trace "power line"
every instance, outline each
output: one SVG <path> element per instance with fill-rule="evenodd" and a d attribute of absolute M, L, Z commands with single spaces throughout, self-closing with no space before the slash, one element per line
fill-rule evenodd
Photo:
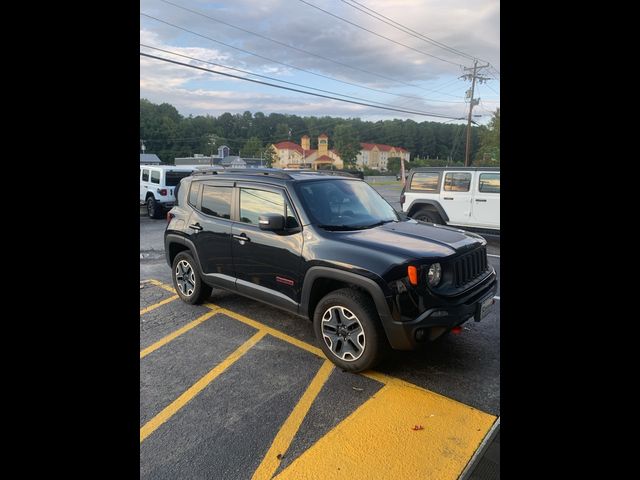
<path fill-rule="evenodd" d="M 377 33 L 353 22 L 352 22 L 310 3 L 305 0 L 298 0 L 301 2 L 325 13 L 344 22 L 391 42 L 404 47 L 421 54 L 427 56 L 431 57 L 450 64 L 464 68 L 464 65 L 450 61 L 429 53 L 425 52 Z"/>
<path fill-rule="evenodd" d="M 302 49 L 274 39 L 250 30 L 232 24 L 228 22 L 217 19 L 209 15 L 203 13 L 166 0 L 159 0 L 165 3 L 208 19 L 221 24 L 261 38 L 296 51 L 328 61 L 336 64 L 345 67 L 355 70 L 387 80 L 399 83 L 408 86 L 422 88 L 405 81 L 383 75 L 338 61 L 331 58 Z M 437 100 L 423 99 L 430 101 L 438 101 L 445 102 L 447 101 Z M 411 97 L 415 99 L 420 97 Z"/>
<path fill-rule="evenodd" d="M 322 92 L 349 98 L 357 100 L 379 104 L 385 106 L 391 106 L 385 103 L 362 98 L 313 87 L 297 83 L 279 79 L 264 75 L 258 74 L 248 71 L 213 62 L 200 59 L 186 55 L 155 47 L 144 44 L 140 44 L 140 46 L 188 59 L 236 71 L 261 78 L 309 89 Z"/>
<path fill-rule="evenodd" d="M 370 90 L 389 95 L 394 95 L 423 100 L 423 98 L 407 96 L 402 94 L 392 93 L 355 83 L 350 82 L 315 72 L 283 62 L 269 58 L 251 51 L 240 48 L 188 29 L 160 19 L 151 15 L 141 12 L 140 15 L 191 34 L 195 35 L 221 45 L 240 51 L 249 55 L 255 56 L 264 60 L 278 64 L 300 71 L 334 81 L 365 89 Z M 427 91 L 432 91 L 426 88 L 411 84 L 410 86 Z M 459 96 L 448 94 L 442 94 L 456 98 L 464 98 Z"/>
<path fill-rule="evenodd" d="M 385 110 L 394 111 L 416 115 L 433 117 L 438 118 L 444 118 L 456 120 L 460 118 L 434 113 L 419 112 L 390 107 L 385 107 L 368 103 L 358 102 L 306 91 L 283 86 L 226 73 L 180 62 L 173 60 L 139 52 L 139 55 L 182 66 L 212 73 L 255 83 L 313 96 L 364 106 Z"/>
<path fill-rule="evenodd" d="M 390 25 L 398 30 L 415 37 L 428 43 L 432 44 L 452 53 L 454 53 L 464 57 L 470 60 L 475 60 L 482 61 L 489 64 L 499 75 L 501 73 L 489 62 L 479 57 L 473 56 L 462 51 L 431 38 L 404 25 L 362 4 L 355 0 L 349 0 L 351 3 L 344 0 L 340 0 L 344 3 L 382 22 Z M 360 6 L 369 11 L 368 12 L 361 9 L 352 4 L 352 3 Z M 389 21 L 387 22 L 377 17 L 381 17 Z M 371 13 L 375 14 L 376 16 L 372 15 Z"/>
<path fill-rule="evenodd" d="M 351 7 L 358 10 L 375 19 L 393 27 L 402 32 L 419 39 L 425 42 L 443 49 L 446 51 L 462 56 L 470 60 L 477 58 L 437 41 L 410 28 L 396 21 L 391 19 L 368 7 L 354 0 L 352 0 L 353 4 L 343 0 L 340 1 Z M 355 5 L 358 5 L 364 8 L 360 8 Z M 381 18 L 383 18 L 389 21 L 386 21 Z"/>

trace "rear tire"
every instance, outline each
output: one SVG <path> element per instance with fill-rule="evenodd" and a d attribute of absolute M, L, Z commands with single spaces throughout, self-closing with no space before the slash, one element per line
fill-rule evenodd
<path fill-rule="evenodd" d="M 358 372 L 372 368 L 384 358 L 389 349 L 388 342 L 373 302 L 368 296 L 357 290 L 350 288 L 345 288 L 331 292 L 321 299 L 315 309 L 313 322 L 315 334 L 326 357 L 341 369 L 352 372 Z"/>
<path fill-rule="evenodd" d="M 412 215 L 412 218 L 415 220 L 426 222 L 426 223 L 443 224 L 442 220 L 439 215 L 431 210 L 426 208 L 422 208 Z"/>
<path fill-rule="evenodd" d="M 149 218 L 158 219 L 162 218 L 162 207 L 160 203 L 156 201 L 154 197 L 150 196 L 147 200 L 147 210 Z"/>
<path fill-rule="evenodd" d="M 177 254 L 172 264 L 172 278 L 174 287 L 181 300 L 188 304 L 194 305 L 202 303 L 209 298 L 212 292 L 212 287 L 204 283 L 196 267 L 196 263 L 190 253 L 184 251 Z"/>

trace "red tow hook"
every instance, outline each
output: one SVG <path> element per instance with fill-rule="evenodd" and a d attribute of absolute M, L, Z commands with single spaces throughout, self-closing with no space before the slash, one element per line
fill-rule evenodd
<path fill-rule="evenodd" d="M 462 331 L 462 327 L 460 326 L 456 326 L 451 329 L 451 333 L 456 334 L 460 334 Z"/>

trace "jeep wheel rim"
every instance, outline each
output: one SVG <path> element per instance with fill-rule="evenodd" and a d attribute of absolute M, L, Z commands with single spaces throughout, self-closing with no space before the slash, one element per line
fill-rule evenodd
<path fill-rule="evenodd" d="M 147 203 L 148 212 L 150 216 L 153 216 L 155 212 L 154 213 L 154 209 L 155 211 L 153 203 L 151 199 L 149 199 Z"/>
<path fill-rule="evenodd" d="M 321 327 L 322 335 L 325 343 L 332 353 L 335 356 L 341 360 L 350 362 L 358 359 L 364 351 L 366 343 L 364 331 L 362 325 L 356 316 L 347 308 L 340 306 L 334 306 L 326 310 L 322 318 Z"/>
<path fill-rule="evenodd" d="M 188 297 L 192 295 L 194 291 L 195 287 L 195 273 L 193 269 L 187 261 L 183 260 L 177 264 L 175 273 L 177 285 L 180 291 L 183 295 Z"/>

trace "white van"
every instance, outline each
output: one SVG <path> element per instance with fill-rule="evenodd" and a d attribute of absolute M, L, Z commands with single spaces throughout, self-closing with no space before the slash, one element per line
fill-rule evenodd
<path fill-rule="evenodd" d="M 417 220 L 433 223 L 487 230 L 500 230 L 500 169 L 495 167 L 424 167 L 411 170 L 401 194 L 400 201 L 402 211 Z"/>
<path fill-rule="evenodd" d="M 191 175 L 196 168 L 195 166 L 147 165 L 140 165 L 140 204 L 146 204 L 149 217 L 158 219 L 163 217 L 166 211 L 173 207 L 175 203 L 174 189 L 179 183 L 181 179 Z"/>

